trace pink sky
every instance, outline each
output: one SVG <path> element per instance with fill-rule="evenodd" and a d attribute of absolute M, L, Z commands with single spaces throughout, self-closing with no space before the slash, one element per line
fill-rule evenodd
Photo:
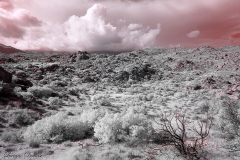
<path fill-rule="evenodd" d="M 228 45 L 240 45 L 240 0 L 137 0 L 133 1 L 129 0 L 49 0 L 0 0 L 0 43 L 24 50 L 43 50 L 66 51 L 76 51 L 80 50 L 93 51 L 120 51 L 141 49 L 149 47 L 167 48 L 172 47 L 188 47 L 209 46 L 218 47 Z"/>

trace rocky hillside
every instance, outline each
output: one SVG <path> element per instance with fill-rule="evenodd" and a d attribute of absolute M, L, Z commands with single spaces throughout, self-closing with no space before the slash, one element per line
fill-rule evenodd
<path fill-rule="evenodd" d="M 129 52 L 114 55 L 83 52 L 79 52 L 70 54 L 58 54 L 54 53 L 36 54 L 14 53 L 16 54 L 0 54 L 0 97 L 0 130 L 3 136 L 8 131 L 18 131 L 23 133 L 39 120 L 63 112 L 70 116 L 75 116 L 80 115 L 89 109 L 97 110 L 102 109 L 109 111 L 111 113 L 121 113 L 125 110 L 132 107 L 140 111 L 143 111 L 149 120 L 159 115 L 163 112 L 170 113 L 177 109 L 187 109 L 188 117 L 192 120 L 197 120 L 206 113 L 205 109 L 220 114 L 216 109 L 216 104 L 220 104 L 224 101 L 239 103 L 240 95 L 240 46 L 219 48 L 203 47 L 192 49 L 177 48 L 171 49 L 148 49 Z M 13 154 L 21 154 L 25 151 L 34 151 L 27 146 L 27 142 L 19 137 L 19 143 L 16 139 L 13 146 L 11 140 L 7 140 L 2 136 L 4 143 L 0 144 L 0 155 L 6 153 L 9 148 L 13 149 Z M 37 151 L 46 158 L 52 159 L 60 149 L 57 149 L 53 139 L 49 140 L 49 146 L 56 149 L 46 149 L 43 144 L 41 150 L 35 147 L 34 152 Z M 216 125 L 213 134 L 218 136 L 210 140 L 210 142 L 219 145 L 224 136 Z M 94 134 L 101 142 L 101 136 L 99 139 L 98 131 L 94 129 L 95 133 L 88 133 L 83 139 L 91 140 L 88 136 Z M 139 159 L 143 159 L 148 156 L 143 153 L 139 153 Z M 219 154 L 216 148 L 211 152 L 214 154 Z M 14 149 L 20 146 L 22 147 L 22 151 Z M 70 151 L 65 147 L 61 148 L 67 152 Z M 95 147 L 94 151 L 98 152 L 99 148 Z M 51 154 L 47 152 L 54 150 Z M 231 152 L 224 150 L 227 154 Z M 0 49 L 5 47 L 0 45 Z M 86 151 L 82 154 L 90 153 Z"/>

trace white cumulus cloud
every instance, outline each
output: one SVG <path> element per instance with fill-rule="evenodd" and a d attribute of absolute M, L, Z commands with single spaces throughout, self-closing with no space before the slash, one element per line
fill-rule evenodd
<path fill-rule="evenodd" d="M 196 31 L 192 31 L 189 33 L 187 35 L 188 38 L 196 38 L 200 35 L 200 31 L 198 30 L 194 30 Z"/>

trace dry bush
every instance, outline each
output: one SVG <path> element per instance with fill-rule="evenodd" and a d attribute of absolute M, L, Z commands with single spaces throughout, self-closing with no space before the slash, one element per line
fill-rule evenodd
<path fill-rule="evenodd" d="M 184 156 L 185 158 L 190 159 L 206 159 L 206 150 L 205 152 L 203 148 L 204 146 L 204 142 L 209 135 L 210 130 L 213 124 L 213 117 L 207 114 L 205 119 L 202 120 L 197 122 L 197 124 L 191 121 L 186 118 L 186 112 L 182 111 L 177 111 L 172 115 L 167 118 L 166 114 L 161 116 L 165 117 L 162 119 L 162 123 L 156 122 L 161 125 L 160 134 L 165 134 L 165 136 L 161 139 L 166 141 L 161 141 L 169 144 L 173 144 L 180 154 Z M 193 124 L 193 130 L 196 136 L 192 137 L 190 129 L 189 124 Z"/>

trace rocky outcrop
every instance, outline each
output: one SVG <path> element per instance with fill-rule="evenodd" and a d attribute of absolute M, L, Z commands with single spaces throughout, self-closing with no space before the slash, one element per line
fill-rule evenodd
<path fill-rule="evenodd" d="M 8 72 L 3 68 L 0 66 L 0 81 L 2 81 L 6 83 L 11 83 L 12 79 L 12 74 Z"/>
<path fill-rule="evenodd" d="M 21 89 L 24 90 L 28 90 L 26 89 L 33 86 L 33 85 L 30 81 L 24 78 L 17 78 L 13 80 L 14 83 L 20 85 Z"/>
<path fill-rule="evenodd" d="M 151 76 L 156 73 L 156 70 L 150 67 L 152 66 L 149 64 L 145 64 L 143 65 L 142 65 L 138 67 L 134 67 L 131 69 L 129 78 L 133 80 L 135 80 L 139 81 L 143 79 L 149 79 L 147 80 L 151 79 Z"/>
<path fill-rule="evenodd" d="M 152 68 L 150 64 L 143 64 L 145 65 L 134 66 L 128 69 L 128 71 L 121 71 L 117 73 L 114 79 L 117 80 L 122 81 L 126 81 L 130 79 L 132 80 L 139 81 L 146 79 L 150 80 L 154 74 L 155 76 L 157 72 L 157 70 Z"/>
<path fill-rule="evenodd" d="M 75 62 L 81 60 L 86 60 L 90 58 L 89 55 L 89 53 L 87 52 L 83 52 L 79 51 L 76 53 L 72 54 L 69 56 L 70 62 Z"/>
<path fill-rule="evenodd" d="M 79 51 L 77 55 L 78 60 L 86 60 L 90 58 L 88 54 L 90 53 L 86 52 L 83 52 Z"/>
<path fill-rule="evenodd" d="M 0 62 L 1 64 L 8 63 L 15 63 L 15 60 L 11 58 L 0 58 Z"/>
<path fill-rule="evenodd" d="M 187 70 L 188 71 L 192 70 L 197 69 L 197 65 L 192 61 L 188 60 L 180 60 L 179 62 L 178 60 L 176 67 L 175 65 L 174 71 L 178 71 L 179 72 Z"/>
<path fill-rule="evenodd" d="M 59 65 L 55 64 L 51 64 L 53 65 L 48 66 L 44 69 L 45 71 L 54 72 L 59 68 Z"/>
<path fill-rule="evenodd" d="M 124 81 L 128 81 L 129 77 L 129 73 L 125 71 L 121 71 L 117 73 L 115 77 L 115 80 Z"/>

